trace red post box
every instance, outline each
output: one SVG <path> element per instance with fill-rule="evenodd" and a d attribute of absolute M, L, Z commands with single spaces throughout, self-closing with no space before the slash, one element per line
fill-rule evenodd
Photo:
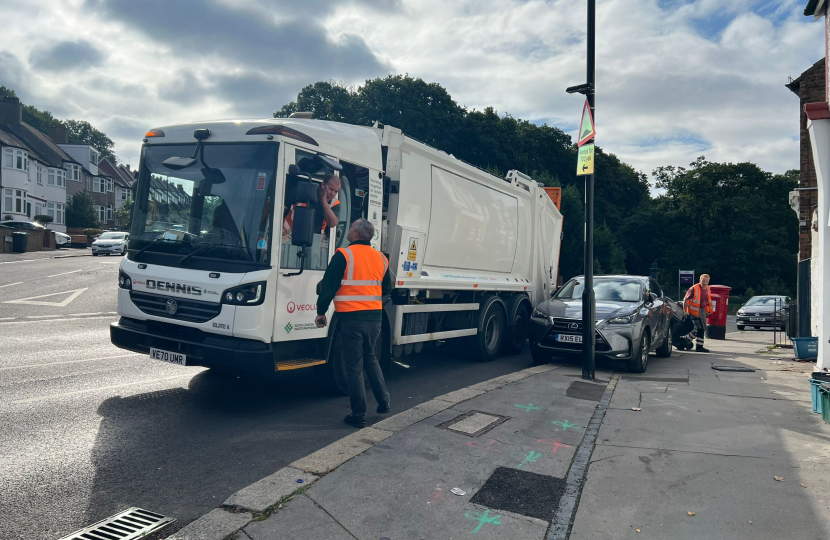
<path fill-rule="evenodd" d="M 712 339 L 725 339 L 729 294 L 731 287 L 720 285 L 710 285 L 709 288 L 714 311 L 712 314 L 707 317 L 707 328 L 706 337 Z"/>

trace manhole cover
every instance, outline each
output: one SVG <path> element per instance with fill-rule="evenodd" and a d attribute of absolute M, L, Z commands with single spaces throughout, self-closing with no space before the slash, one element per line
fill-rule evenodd
<path fill-rule="evenodd" d="M 135 507 L 133 507 L 62 538 L 59 540 L 96 540 L 100 539 L 131 540 L 145 537 L 150 534 L 158 531 L 176 521 L 175 519 Z"/>
<path fill-rule="evenodd" d="M 551 520 L 565 488 L 565 480 L 549 476 L 513 468 L 498 467 L 477 493 L 471 498 L 470 502 L 491 508 L 515 513 L 547 521 Z"/>
<path fill-rule="evenodd" d="M 603 385 L 579 381 L 574 381 L 569 386 L 566 392 L 566 397 L 599 402 L 601 399 L 606 387 Z"/>
<path fill-rule="evenodd" d="M 508 420 L 508 417 L 477 411 L 471 411 L 437 426 L 438 427 L 473 437 L 477 437 L 487 432 Z"/>

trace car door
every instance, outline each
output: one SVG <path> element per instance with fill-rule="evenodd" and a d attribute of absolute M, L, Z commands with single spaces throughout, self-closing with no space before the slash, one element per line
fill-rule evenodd
<path fill-rule="evenodd" d="M 665 329 L 664 318 L 665 304 L 659 287 L 653 279 L 648 279 L 646 285 L 646 293 L 649 324 L 652 329 L 652 347 L 655 347 L 662 343 L 665 336 Z"/>

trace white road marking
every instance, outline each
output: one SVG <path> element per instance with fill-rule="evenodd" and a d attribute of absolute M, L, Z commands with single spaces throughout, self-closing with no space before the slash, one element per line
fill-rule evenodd
<path fill-rule="evenodd" d="M 3 371 L 15 369 L 21 369 L 43 367 L 75 363 L 88 362 L 102 360 L 114 359 L 139 356 L 148 356 L 138 353 L 132 353 L 130 354 L 126 354 L 95 358 L 74 360 L 46 363 L 22 365 L 20 366 L 14 366 L 0 367 L 0 371 Z"/>
<path fill-rule="evenodd" d="M 13 283 L 0 286 L 0 288 L 3 288 L 18 285 L 24 283 L 22 282 L 15 282 L 17 283 Z"/>
<path fill-rule="evenodd" d="M 84 288 L 82 289 L 71 290 L 43 295 L 2 302 L 8 304 L 42 305 L 54 307 L 64 307 L 89 288 Z M 39 299 L 57 296 L 66 294 L 71 293 L 68 297 L 61 302 L 39 301 Z"/>
<path fill-rule="evenodd" d="M 99 264 L 120 264 L 120 261 L 113 261 L 111 262 L 99 262 Z"/>
<path fill-rule="evenodd" d="M 86 269 L 77 269 L 79 270 L 70 271 L 53 275 L 49 276 L 47 276 L 47 278 L 51 278 L 69 274 L 80 272 Z"/>
<path fill-rule="evenodd" d="M 0 318 L 0 321 L 4 321 L 15 320 L 18 318 L 14 317 L 9 317 L 7 318 Z"/>
<path fill-rule="evenodd" d="M 62 315 L 42 315 L 40 316 L 27 316 L 24 318 L 31 319 L 43 319 L 60 317 Z"/>
<path fill-rule="evenodd" d="M 9 261 L 0 263 L 1 264 L 14 264 L 26 262 L 31 262 L 39 260 L 47 260 L 45 259 L 29 259 L 29 260 Z"/>
<path fill-rule="evenodd" d="M 42 320 L 10 320 L 7 322 L 0 322 L 0 325 L 24 324 L 26 323 L 49 322 L 75 321 L 82 320 L 109 319 L 113 319 L 113 315 L 105 315 L 103 316 L 97 316 L 82 318 L 78 317 L 70 318 L 65 318 Z"/>
<path fill-rule="evenodd" d="M 162 378 L 108 386 L 49 395 L 41 396 L 13 401 L 14 404 L 23 404 L 36 402 L 50 399 L 61 398 L 75 395 L 108 390 L 130 386 L 145 384 L 150 384 L 188 377 L 193 377 L 196 373 L 188 373 L 175 376 Z"/>
<path fill-rule="evenodd" d="M 96 316 L 108 314 L 108 312 L 93 312 L 91 313 L 77 313 L 69 314 L 70 317 L 75 317 L 92 316 Z"/>

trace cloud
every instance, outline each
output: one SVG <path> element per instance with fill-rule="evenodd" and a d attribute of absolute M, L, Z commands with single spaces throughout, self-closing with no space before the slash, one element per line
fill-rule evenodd
<path fill-rule="evenodd" d="M 30 62 L 35 68 L 47 71 L 60 72 L 97 66 L 103 63 L 106 56 L 88 41 L 80 40 L 78 41 L 63 41 L 33 51 L 30 57 Z"/>

